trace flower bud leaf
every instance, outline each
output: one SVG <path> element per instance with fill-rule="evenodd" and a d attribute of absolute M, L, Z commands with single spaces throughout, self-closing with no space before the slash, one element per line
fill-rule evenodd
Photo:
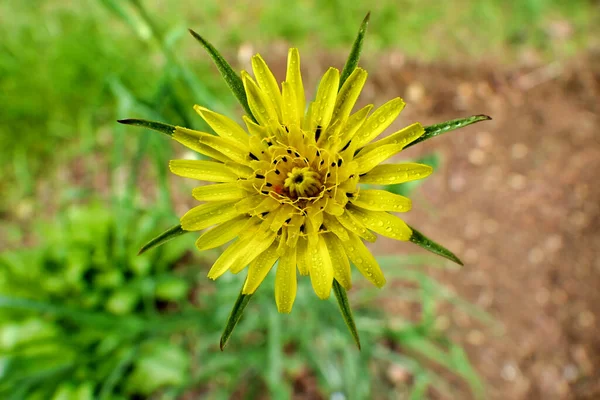
<path fill-rule="evenodd" d="M 414 243 L 427 250 L 433 253 L 443 257 L 456 263 L 462 266 L 464 265 L 462 261 L 455 255 L 450 251 L 439 244 L 435 242 L 428 238 L 420 232 L 415 229 L 411 226 L 409 226 L 412 231 L 412 234 L 409 240 Z"/>
<path fill-rule="evenodd" d="M 192 35 L 204 48 L 212 59 L 221 74 L 232 92 L 244 109 L 250 118 L 255 122 L 256 122 L 249 106 L 246 94 L 242 80 L 239 75 L 235 72 L 231 66 L 216 49 L 214 46 L 197 33 L 190 29 L 189 31 Z"/>
<path fill-rule="evenodd" d="M 424 128 L 425 133 L 417 139 L 405 146 L 405 149 L 418 143 L 422 142 L 426 140 L 453 130 L 468 126 L 474 123 L 487 120 L 491 120 L 492 118 L 486 115 L 480 114 L 482 115 L 476 115 L 465 118 L 456 119 L 447 121 L 441 123 L 428 126 Z"/>
<path fill-rule="evenodd" d="M 175 126 L 159 122 L 143 120 L 141 119 L 123 119 L 116 121 L 122 124 L 128 125 L 139 126 L 154 130 L 165 134 L 169 136 L 173 135 L 176 128 Z"/>
<path fill-rule="evenodd" d="M 220 347 L 221 351 L 223 351 L 235 327 L 241 318 L 245 308 L 248 304 L 253 294 L 243 294 L 241 289 L 240 293 L 233 307 L 228 319 L 220 340 Z"/>
<path fill-rule="evenodd" d="M 334 278 L 333 283 L 333 287 L 334 293 L 338 302 L 342 316 L 351 334 L 359 350 L 361 349 L 360 341 L 356 326 L 353 318 L 351 309 L 347 295 L 345 289 Z"/>
<path fill-rule="evenodd" d="M 172 227 L 151 240 L 142 247 L 138 253 L 140 255 L 145 252 L 153 248 L 163 244 L 170 240 L 183 234 L 188 232 L 181 227 L 181 225 L 177 225 Z"/>
<path fill-rule="evenodd" d="M 349 56 L 343 69 L 341 75 L 339 82 L 339 88 L 341 88 L 345 82 L 355 69 L 357 67 L 365 36 L 370 18 L 370 11 L 365 17 L 362 22 L 360 27 L 356 38 L 351 49 Z"/>

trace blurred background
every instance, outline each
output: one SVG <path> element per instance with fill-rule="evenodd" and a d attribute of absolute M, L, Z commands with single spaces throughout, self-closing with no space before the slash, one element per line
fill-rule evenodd
<path fill-rule="evenodd" d="M 336 0 L 310 1 L 220 1 L 96 0 L 3 0 L 0 4 L 0 386 L 1 399 L 422 399 L 488 398 L 493 399 L 592 399 L 600 397 L 600 188 L 597 184 L 600 167 L 600 2 L 593 0 L 493 0 L 344 2 Z M 371 73 L 360 102 L 380 105 L 392 97 L 403 96 L 408 106 L 388 132 L 416 121 L 429 124 L 474 114 L 489 114 L 493 119 L 410 148 L 401 157 L 434 165 L 436 172 L 424 182 L 389 189 L 412 196 L 414 207 L 405 220 L 464 259 L 465 267 L 459 270 L 409 244 L 381 239 L 373 247 L 389 280 L 384 290 L 372 289 L 359 277 L 349 294 L 364 349 L 357 351 L 333 300 L 319 301 L 303 278 L 292 315 L 277 315 L 271 279 L 267 279 L 249 306 L 224 353 L 217 347 L 221 332 L 244 278 L 229 274 L 212 283 L 205 274 L 218 252 L 194 252 L 194 238 L 187 235 L 138 257 L 139 246 L 175 223 L 194 202 L 190 195 L 193 182 L 168 175 L 168 159 L 190 156 L 163 135 L 117 124 L 119 118 L 143 118 L 206 130 L 191 105 L 199 104 L 238 119 L 240 109 L 205 53 L 187 32 L 190 27 L 212 42 L 237 69 L 249 69 L 250 56 L 259 51 L 282 81 L 288 46 L 300 47 L 306 89 L 310 94 L 327 66 L 342 67 L 363 16 L 370 10 L 372 14 L 361 63 Z"/>

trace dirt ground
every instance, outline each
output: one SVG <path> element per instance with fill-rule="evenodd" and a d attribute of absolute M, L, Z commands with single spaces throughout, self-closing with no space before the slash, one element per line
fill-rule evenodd
<path fill-rule="evenodd" d="M 408 102 L 397 126 L 418 120 L 426 124 L 474 114 L 489 114 L 493 119 L 415 146 L 404 154 L 411 158 L 434 151 L 442 155 L 442 165 L 422 186 L 414 199 L 415 207 L 407 216 L 407 221 L 452 250 L 464 260 L 465 268 L 440 275 L 440 279 L 454 287 L 457 293 L 488 311 L 504 326 L 504 333 L 497 334 L 464 318 L 452 315 L 452 324 L 461 328 L 458 340 L 464 343 L 477 370 L 485 380 L 489 399 L 600 399 L 600 185 L 600 54 L 590 54 L 569 62 L 526 68 L 506 68 L 483 64 L 467 66 L 431 66 L 406 63 L 399 55 L 391 55 L 371 68 L 370 83 L 366 93 L 377 103 L 399 95 Z"/>

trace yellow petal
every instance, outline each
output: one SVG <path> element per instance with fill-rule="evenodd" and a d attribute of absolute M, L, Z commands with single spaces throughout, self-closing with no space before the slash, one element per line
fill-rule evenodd
<path fill-rule="evenodd" d="M 246 165 L 242 165 L 231 161 L 226 161 L 225 165 L 228 169 L 239 177 L 246 178 L 248 178 L 254 175 L 254 170 L 250 167 Z"/>
<path fill-rule="evenodd" d="M 270 101 L 281 121 L 282 96 L 277 83 L 276 79 L 264 60 L 259 54 L 252 57 L 252 68 L 257 82 L 260 88 Z"/>
<path fill-rule="evenodd" d="M 283 124 L 287 126 L 292 125 L 300 126 L 300 121 L 295 102 L 296 102 L 293 91 L 289 82 L 282 82 L 282 120 Z"/>
<path fill-rule="evenodd" d="M 252 194 L 235 204 L 235 208 L 242 213 L 249 213 L 253 210 L 264 201 L 265 197 L 259 194 Z"/>
<path fill-rule="evenodd" d="M 275 242 L 266 250 L 258 255 L 250 264 L 247 277 L 242 289 L 242 294 L 253 294 L 262 282 L 272 267 L 279 257 L 277 250 L 278 243 Z"/>
<path fill-rule="evenodd" d="M 172 138 L 190 149 L 201 154 L 219 161 L 224 162 L 229 160 L 226 156 L 204 144 L 200 143 L 198 135 L 190 134 L 190 132 L 196 132 L 185 128 L 177 127 L 176 130 L 172 136 Z"/>
<path fill-rule="evenodd" d="M 330 68 L 324 75 L 320 82 L 315 99 L 312 116 L 314 125 L 311 124 L 311 128 L 320 129 L 324 130 L 328 127 L 332 117 L 339 86 L 339 71 L 335 68 Z"/>
<path fill-rule="evenodd" d="M 250 238 L 250 244 L 232 264 L 230 268 L 231 272 L 235 274 L 242 270 L 257 257 L 268 249 L 273 243 L 277 236 L 273 231 L 259 232 Z"/>
<path fill-rule="evenodd" d="M 347 122 L 344 127 L 339 134 L 340 136 L 339 142 L 337 150 L 340 151 L 345 150 L 349 142 L 365 122 L 369 113 L 374 106 L 371 104 L 362 108 L 348 118 Z"/>
<path fill-rule="evenodd" d="M 201 186 L 193 189 L 192 194 L 195 199 L 201 201 L 220 201 L 241 199 L 248 195 L 248 192 L 241 187 L 238 182 L 231 182 L 227 183 L 222 183 L 211 185 Z"/>
<path fill-rule="evenodd" d="M 280 207 L 277 211 L 276 215 L 270 227 L 270 229 L 276 232 L 282 227 L 285 221 L 291 218 L 295 209 L 294 207 L 288 204 L 284 204 L 284 205 Z"/>
<path fill-rule="evenodd" d="M 376 260 L 362 241 L 357 235 L 350 234 L 350 239 L 342 244 L 348 257 L 360 272 L 371 282 L 378 287 L 384 286 L 386 280 Z"/>
<path fill-rule="evenodd" d="M 238 142 L 211 135 L 210 135 L 200 137 L 200 143 L 204 144 L 223 154 L 232 160 L 239 164 L 248 165 L 250 161 L 249 153 L 247 145 L 242 145 Z"/>
<path fill-rule="evenodd" d="M 252 113 L 260 125 L 267 127 L 268 126 L 278 125 L 278 117 L 274 107 L 266 95 L 248 74 L 248 73 L 242 70 L 242 78 L 248 101 Z"/>
<path fill-rule="evenodd" d="M 366 121 L 356 134 L 353 140 L 353 143 L 358 149 L 368 143 L 384 131 L 397 117 L 404 107 L 405 105 L 404 101 L 400 98 L 396 98 L 389 101 L 377 109 L 373 113 Z"/>
<path fill-rule="evenodd" d="M 318 235 L 318 239 L 315 246 L 310 246 L 307 250 L 307 261 L 310 273 L 311 281 L 314 290 L 318 297 L 322 299 L 327 299 L 329 296 L 331 291 L 333 280 L 333 268 L 331 259 L 329 255 L 328 250 L 322 235 Z"/>
<path fill-rule="evenodd" d="M 361 68 L 356 68 L 344 83 L 337 96 L 332 119 L 334 120 L 338 119 L 343 121 L 350 115 L 351 111 L 355 104 L 357 99 L 361 92 L 367 78 L 367 72 Z"/>
<path fill-rule="evenodd" d="M 307 261 L 308 255 L 308 240 L 303 237 L 299 237 L 296 245 L 297 249 L 297 266 L 299 271 L 301 275 L 305 276 L 309 274 L 309 265 Z"/>
<path fill-rule="evenodd" d="M 296 248 L 290 248 L 280 258 L 276 273 L 275 284 L 275 295 L 277 307 L 280 313 L 290 313 L 296 296 L 297 290 L 296 256 Z"/>
<path fill-rule="evenodd" d="M 287 246 L 294 248 L 298 240 L 300 233 L 300 229 L 304 222 L 305 218 L 301 215 L 294 215 L 291 220 L 287 227 Z"/>
<path fill-rule="evenodd" d="M 298 49 L 294 48 L 290 48 L 288 54 L 286 80 L 291 89 L 291 96 L 295 99 L 294 106 L 297 117 L 295 119 L 299 124 L 302 120 L 305 112 L 306 102 L 302 79 L 300 68 L 300 59 Z"/>
<path fill-rule="evenodd" d="M 195 231 L 204 229 L 213 225 L 222 223 L 230 220 L 241 214 L 234 208 L 235 201 L 222 201 L 203 204 L 193 208 L 183 215 L 180 220 L 183 229 L 187 231 Z"/>
<path fill-rule="evenodd" d="M 217 182 L 232 182 L 237 181 L 238 177 L 223 164 L 218 162 L 199 160 L 171 160 L 169 163 L 169 167 L 172 173 L 185 177 L 204 181 Z"/>
<path fill-rule="evenodd" d="M 349 213 L 369 229 L 381 235 L 392 238 L 397 240 L 408 241 L 412 235 L 412 231 L 404 221 L 393 215 L 383 211 L 376 211 L 366 210 L 352 205 L 348 210 Z"/>
<path fill-rule="evenodd" d="M 267 130 L 263 127 L 257 124 L 251 120 L 251 119 L 244 115 L 243 117 L 242 117 L 247 127 L 249 134 L 253 136 L 257 136 L 263 138 L 263 137 L 267 137 Z"/>
<path fill-rule="evenodd" d="M 409 198 L 383 190 L 370 189 L 368 190 L 361 190 L 358 195 L 351 199 L 351 203 L 355 205 L 368 210 L 379 211 L 408 212 L 411 208 L 412 204 Z"/>
<path fill-rule="evenodd" d="M 238 239 L 223 252 L 212 266 L 208 274 L 209 278 L 214 280 L 230 269 L 232 273 L 238 273 L 255 258 L 261 253 L 270 247 L 276 235 L 268 236 L 258 234 L 244 239 Z"/>
<path fill-rule="evenodd" d="M 349 231 L 354 233 L 368 241 L 375 242 L 376 236 L 367 229 L 364 224 L 357 220 L 351 215 L 347 212 L 344 213 L 336 217 L 340 224 Z"/>
<path fill-rule="evenodd" d="M 240 216 L 224 223 L 220 224 L 213 228 L 203 233 L 196 241 L 196 247 L 201 251 L 214 248 L 224 244 L 235 238 L 242 229 L 247 223 L 250 217 L 244 216 Z"/>
<path fill-rule="evenodd" d="M 351 287 L 351 273 L 349 261 L 341 242 L 333 233 L 325 233 L 323 235 L 331 260 L 334 273 L 334 278 L 348 291 Z"/>
<path fill-rule="evenodd" d="M 325 213 L 324 218 L 324 224 L 325 228 L 335 234 L 339 239 L 343 241 L 348 240 L 348 232 L 346 228 L 333 216 Z"/>
<path fill-rule="evenodd" d="M 407 145 L 415 140 L 424 134 L 424 130 L 423 126 L 419 123 L 415 123 L 398 131 L 385 138 L 369 144 L 362 149 L 361 152 L 362 153 L 366 152 L 378 147 L 391 144 L 400 144 L 403 148 Z"/>
<path fill-rule="evenodd" d="M 252 214 L 255 215 L 272 212 L 278 209 L 282 205 L 278 201 L 273 198 L 269 196 L 262 196 L 262 201 L 257 206 L 252 209 Z"/>
<path fill-rule="evenodd" d="M 223 138 L 237 141 L 243 144 L 248 144 L 248 134 L 235 122 L 231 119 L 223 115 L 219 114 L 199 105 L 195 105 L 194 109 L 219 136 Z"/>
<path fill-rule="evenodd" d="M 387 164 L 379 165 L 360 177 L 360 183 L 385 185 L 394 184 L 398 184 L 415 180 L 422 179 L 428 176 L 433 172 L 433 168 L 427 165 L 415 163 L 402 163 L 400 164 Z"/>
<path fill-rule="evenodd" d="M 393 156 L 401 151 L 404 145 L 398 144 L 389 144 L 380 147 L 376 147 L 369 151 L 365 153 L 361 153 L 358 157 L 355 158 L 357 165 L 356 173 L 361 174 L 365 173 L 371 170 L 382 162 Z"/>

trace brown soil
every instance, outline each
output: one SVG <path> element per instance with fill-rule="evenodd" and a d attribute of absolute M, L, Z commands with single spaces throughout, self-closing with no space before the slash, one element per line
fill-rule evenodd
<path fill-rule="evenodd" d="M 600 399 L 600 188 L 598 181 L 600 170 L 600 55 L 589 55 L 567 64 L 558 63 L 533 69 L 501 69 L 487 65 L 463 67 L 431 66 L 403 63 L 401 57 L 388 57 L 372 68 L 368 93 L 377 104 L 400 94 L 409 104 L 401 116 L 398 127 L 417 120 L 427 124 L 474 114 L 488 114 L 494 119 L 426 142 L 403 153 L 410 158 L 436 151 L 442 155 L 442 164 L 413 197 L 415 208 L 406 218 L 408 222 L 457 253 L 466 264 L 460 271 L 438 275 L 462 296 L 491 313 L 505 327 L 502 335 L 451 313 L 452 324 L 461 328 L 456 338 L 466 346 L 476 369 L 486 381 L 488 397 L 494 399 Z"/>

